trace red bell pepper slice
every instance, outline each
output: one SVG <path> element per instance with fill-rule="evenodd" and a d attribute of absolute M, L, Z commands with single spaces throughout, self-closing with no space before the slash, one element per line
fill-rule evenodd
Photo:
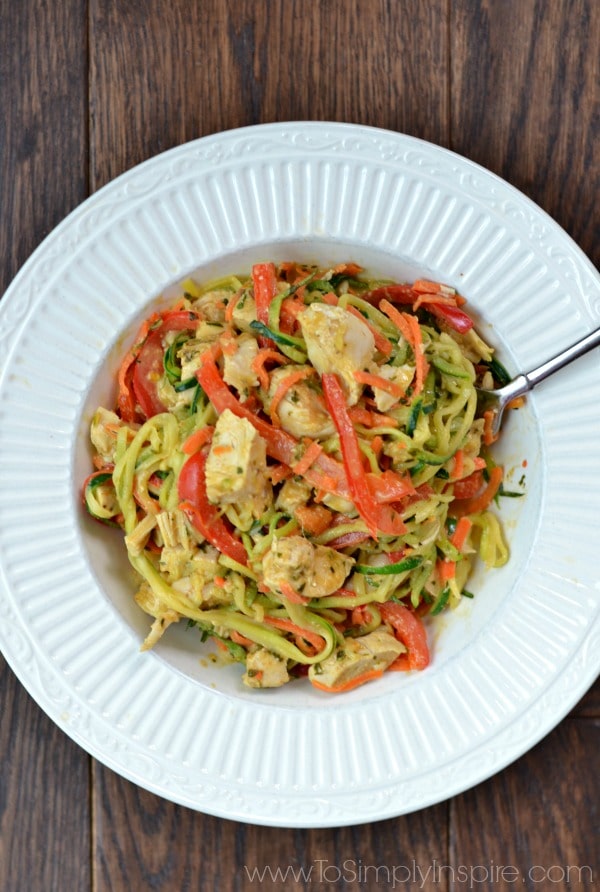
<path fill-rule="evenodd" d="M 207 450 L 202 450 L 191 455 L 181 468 L 178 480 L 178 495 L 181 500 L 180 507 L 202 536 L 220 551 L 240 564 L 248 565 L 248 557 L 242 542 L 233 535 L 217 508 L 208 499 L 206 491 L 206 470 Z"/>
<path fill-rule="evenodd" d="M 339 435 L 343 460 L 352 501 L 366 525 L 372 537 L 376 539 L 378 531 L 393 535 L 399 535 L 406 531 L 406 525 L 390 506 L 379 505 L 369 485 L 369 480 L 364 468 L 362 456 L 356 432 L 348 412 L 344 392 L 336 375 L 332 373 L 325 373 L 321 378 L 326 405 Z"/>
<path fill-rule="evenodd" d="M 391 601 L 378 605 L 382 620 L 392 626 L 395 637 L 407 647 L 407 653 L 401 655 L 388 667 L 393 670 L 421 670 L 427 667 L 430 661 L 430 656 L 425 627 L 419 616 L 402 604 Z"/>
<path fill-rule="evenodd" d="M 411 306 L 423 295 L 406 284 L 393 284 L 375 289 L 362 296 L 362 298 L 378 308 L 382 300 L 387 300 L 391 303 Z M 430 302 L 426 306 L 427 310 L 439 320 L 444 322 L 459 333 L 465 333 L 473 327 L 474 323 L 470 316 L 456 305 Z"/>
<path fill-rule="evenodd" d="M 161 314 L 154 314 L 145 322 L 140 330 L 136 343 L 123 362 L 119 376 L 119 391 L 118 404 L 123 420 L 129 422 L 135 420 L 138 405 L 146 419 L 167 410 L 158 395 L 157 385 L 163 373 L 163 360 L 165 349 L 162 338 L 170 331 L 195 331 L 201 317 L 193 311 L 181 310 L 172 310 Z"/>
<path fill-rule="evenodd" d="M 459 333 L 464 334 L 474 327 L 474 323 L 470 316 L 460 308 L 447 304 L 437 304 L 433 302 L 427 304 L 428 311 L 438 319 L 448 325 Z"/>

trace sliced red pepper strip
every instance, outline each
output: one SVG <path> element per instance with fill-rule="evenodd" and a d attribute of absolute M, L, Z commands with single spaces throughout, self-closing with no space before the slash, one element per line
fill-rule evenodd
<path fill-rule="evenodd" d="M 406 305 L 412 305 L 423 295 L 406 284 L 394 284 L 374 289 L 361 297 L 377 308 L 383 299 L 387 300 L 391 303 Z M 427 304 L 427 310 L 439 320 L 443 321 L 459 333 L 465 333 L 473 327 L 473 321 L 469 315 L 457 306 L 446 304 L 437 304 L 433 301 Z"/>
<path fill-rule="evenodd" d="M 170 331 L 195 330 L 201 318 L 195 311 L 181 310 L 171 310 L 161 314 L 155 313 L 145 321 L 140 330 L 135 344 L 124 360 L 119 373 L 119 388 L 118 405 L 121 416 L 125 422 L 135 421 L 138 414 L 138 406 L 144 418 L 149 418 L 167 409 L 158 396 L 157 384 L 162 376 L 164 351 L 163 337 Z"/>
<path fill-rule="evenodd" d="M 345 395 L 337 376 L 331 372 L 321 375 L 322 385 L 326 404 L 340 438 L 340 445 L 352 501 L 365 523 L 372 537 L 376 539 L 378 531 L 382 525 L 382 508 L 376 501 L 370 488 L 363 464 L 362 453 L 359 446 L 357 435 L 347 409 Z M 385 520 L 386 529 L 391 519 L 389 513 Z M 400 519 L 401 531 L 405 532 L 405 527 Z M 394 510 L 388 508 L 388 513 Z"/>
<path fill-rule="evenodd" d="M 473 321 L 469 315 L 461 309 L 451 305 L 432 303 L 427 304 L 427 310 L 439 320 L 445 322 L 452 328 L 458 332 L 464 334 L 474 327 Z"/>
<path fill-rule="evenodd" d="M 178 495 L 181 500 L 180 507 L 191 522 L 205 538 L 221 552 L 242 565 L 247 565 L 248 559 L 246 551 L 241 541 L 234 536 L 219 513 L 218 508 L 209 501 L 206 492 L 206 470 L 207 450 L 202 450 L 191 455 L 181 468 L 178 480 Z"/>
<path fill-rule="evenodd" d="M 398 602 L 389 601 L 379 605 L 382 621 L 392 626 L 396 638 L 406 646 L 408 653 L 400 655 L 389 668 L 393 670 L 422 670 L 429 665 L 430 657 L 426 631 L 422 621 L 414 612 Z"/>

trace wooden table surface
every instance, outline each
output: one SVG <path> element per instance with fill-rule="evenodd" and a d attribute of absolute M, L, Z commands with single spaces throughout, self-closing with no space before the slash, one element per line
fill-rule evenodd
<path fill-rule="evenodd" d="M 363 123 L 411 134 L 449 148 L 491 169 L 527 194 L 561 224 L 598 268 L 600 259 L 598 176 L 600 165 L 600 2 L 591 0 L 138 0 L 0 0 L 0 295 L 40 241 L 80 202 L 115 176 L 152 155 L 196 137 L 244 125 L 275 121 L 314 119 Z M 1 661 L 0 666 L 0 892 L 107 892 L 113 890 L 380 889 L 557 889 L 593 888 L 600 881 L 599 804 L 600 684 L 596 684 L 564 721 L 529 753 L 490 780 L 446 802 L 411 815 L 355 827 L 313 831 L 250 826 L 199 814 L 150 795 L 94 761 L 51 723 Z M 261 883 L 252 871 L 266 869 Z"/>

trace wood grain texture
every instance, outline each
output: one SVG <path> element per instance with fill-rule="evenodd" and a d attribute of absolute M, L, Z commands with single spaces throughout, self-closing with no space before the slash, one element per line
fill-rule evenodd
<path fill-rule="evenodd" d="M 96 763 L 94 770 L 94 786 L 97 798 L 94 827 L 95 892 L 126 888 L 187 892 L 202 889 L 224 892 L 271 888 L 290 890 L 312 889 L 362 891 L 375 879 L 383 889 L 393 877 L 399 890 L 411 889 L 405 869 L 414 863 L 425 864 L 434 856 L 443 861 L 448 857 L 448 804 L 443 804 L 410 816 L 353 827 L 319 830 L 283 829 L 247 825 L 199 814 L 167 802 L 142 790 Z M 437 888 L 442 892 L 448 888 L 443 884 Z"/>
<path fill-rule="evenodd" d="M 19 268 L 42 239 L 78 204 L 87 196 L 87 49 L 85 0 L 66 0 L 60 3 L 45 3 L 40 0 L 26 0 L 22 4 L 0 0 L 0 107 L 2 111 L 0 130 L 0 190 L 3 224 L 0 228 L 0 296 Z"/>
<path fill-rule="evenodd" d="M 164 4 L 161 0 L 124 4 L 114 0 L 91 0 L 91 160 L 93 189 L 137 162 L 179 143 L 220 130 L 277 120 L 336 120 L 388 127 L 444 144 L 447 138 L 448 106 L 447 2 L 424 4 L 416 0 L 374 0 L 358 3 L 326 0 L 304 3 L 282 0 L 196 0 Z"/>
<path fill-rule="evenodd" d="M 91 873 L 89 833 L 90 822 L 89 757 L 59 729 L 33 702 L 0 656 L 0 752 L 2 756 L 0 763 L 0 888 L 5 892 L 41 892 L 45 890 L 83 890 L 89 888 Z"/>
<path fill-rule="evenodd" d="M 600 183 L 600 5 L 594 0 L 505 0 L 499 2 L 453 2 L 451 20 L 451 148 L 501 175 L 540 205 L 571 235 L 596 266 L 600 266 L 600 211 L 597 199 Z"/>
<path fill-rule="evenodd" d="M 87 194 L 87 68 L 86 3 L 81 0 L 63 0 L 60 4 L 33 0 L 17 3 L 0 0 L 0 190 L 2 221 L 0 228 L 0 295 L 37 245 Z M 89 889 L 91 872 L 89 853 L 89 756 L 61 733 L 30 698 L 0 657 L 0 888 L 5 892 L 40 892 L 44 890 Z"/>
<path fill-rule="evenodd" d="M 451 865 L 480 866 L 479 879 L 498 877 L 499 881 L 475 886 L 501 890 L 519 888 L 532 892 L 542 889 L 596 889 L 600 868 L 600 781 L 597 769 L 597 751 L 600 722 L 568 719 L 521 759 L 489 782 L 455 798 L 451 806 Z M 512 867 L 516 870 L 498 876 L 498 866 Z"/>

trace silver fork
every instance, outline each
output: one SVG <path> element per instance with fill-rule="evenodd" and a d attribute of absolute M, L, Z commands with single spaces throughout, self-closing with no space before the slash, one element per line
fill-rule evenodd
<path fill-rule="evenodd" d="M 494 390 L 478 389 L 478 404 L 480 411 L 493 410 L 493 415 L 491 426 L 491 432 L 493 437 L 497 436 L 501 426 L 504 410 L 511 401 L 527 393 L 543 380 L 600 344 L 600 329 L 598 329 L 528 373 L 522 373 L 518 375 L 506 385 Z"/>

